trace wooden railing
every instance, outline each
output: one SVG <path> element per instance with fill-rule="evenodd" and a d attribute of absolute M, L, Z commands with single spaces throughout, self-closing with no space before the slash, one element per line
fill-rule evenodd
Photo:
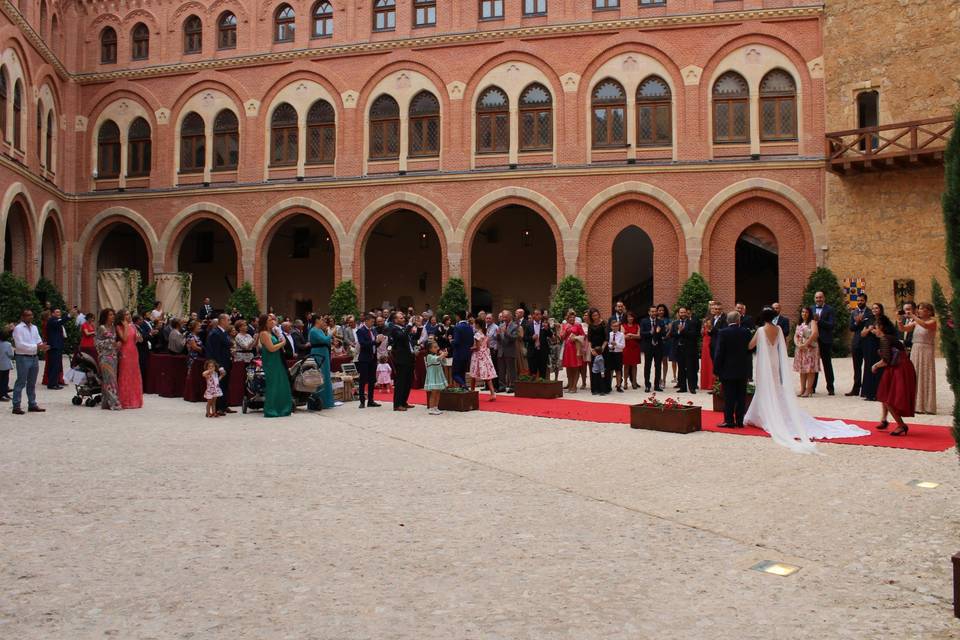
<path fill-rule="evenodd" d="M 943 162 L 943 154 L 954 128 L 953 116 L 935 118 L 831 133 L 826 133 L 826 155 L 827 169 L 838 174 L 846 174 L 861 171 L 875 171 Z"/>

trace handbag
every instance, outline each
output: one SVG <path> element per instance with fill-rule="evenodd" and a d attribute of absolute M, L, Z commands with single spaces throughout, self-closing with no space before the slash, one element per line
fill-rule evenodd
<path fill-rule="evenodd" d="M 323 372 L 318 368 L 303 370 L 297 377 L 294 385 L 296 391 L 303 392 L 313 392 L 325 384 L 325 378 Z"/>

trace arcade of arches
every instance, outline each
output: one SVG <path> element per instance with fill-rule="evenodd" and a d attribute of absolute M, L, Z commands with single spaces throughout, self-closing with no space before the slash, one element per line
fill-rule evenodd
<path fill-rule="evenodd" d="M 812 235 L 803 217 L 777 194 L 749 192 L 729 199 L 704 224 L 702 269 L 716 296 L 727 305 L 742 301 L 753 311 L 778 298 L 789 309 L 799 304 L 804 279 L 816 264 Z M 588 217 L 579 234 L 579 251 L 575 271 L 585 282 L 592 305 L 607 308 L 618 298 L 640 313 L 655 302 L 673 303 L 687 274 L 686 240 L 675 217 L 654 199 L 630 193 L 605 203 Z M 561 272 L 559 234 L 552 219 L 532 208 L 511 203 L 480 215 L 466 231 L 463 256 L 456 256 L 468 285 L 472 310 L 547 306 Z M 206 295 L 221 307 L 244 276 L 236 233 L 213 213 L 202 213 L 174 232 L 171 251 L 156 265 L 145 232 L 132 221 L 117 215 L 95 230 L 84 257 L 95 271 L 83 273 L 85 304 L 96 306 L 96 271 L 119 268 L 137 269 L 145 283 L 154 267 L 162 263 L 193 275 L 191 308 L 197 309 Z M 368 308 L 382 305 L 421 308 L 438 303 L 445 274 L 445 240 L 435 220 L 420 211 L 400 207 L 378 215 L 360 235 L 362 244 L 358 254 L 362 304 Z M 352 251 L 322 217 L 312 212 L 293 210 L 265 228 L 252 263 L 259 272 L 260 295 L 265 307 L 288 316 L 326 307 L 337 280 L 342 250 Z M 5 215 L 3 269 L 25 278 L 45 277 L 62 287 L 66 281 L 65 242 L 57 214 L 45 216 L 39 239 L 29 204 L 15 197 Z"/>

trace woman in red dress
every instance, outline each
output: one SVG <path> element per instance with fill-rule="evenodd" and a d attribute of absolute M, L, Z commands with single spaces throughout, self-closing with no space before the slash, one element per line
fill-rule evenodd
<path fill-rule="evenodd" d="M 122 309 L 116 313 L 116 328 L 117 338 L 121 343 L 120 350 L 118 384 L 118 393 L 120 404 L 123 409 L 141 408 L 143 404 L 143 392 L 141 372 L 139 364 L 139 354 L 137 345 L 143 339 L 141 333 L 131 321 L 130 313 Z"/>
<path fill-rule="evenodd" d="M 80 339 L 78 347 L 79 351 L 87 354 L 94 358 L 95 362 L 98 358 L 95 344 L 96 326 L 93 320 L 92 312 L 85 315 L 85 321 L 80 328 Z"/>
<path fill-rule="evenodd" d="M 563 343 L 563 351 L 562 364 L 566 370 L 568 380 L 567 391 L 571 393 L 577 393 L 577 382 L 579 371 L 583 364 L 583 360 L 581 356 L 585 339 L 585 334 L 581 324 L 576 321 L 576 312 L 571 308 L 567 313 L 565 321 L 561 329 L 560 338 Z"/>
<path fill-rule="evenodd" d="M 710 319 L 716 314 L 715 309 L 715 305 L 711 302 L 708 317 L 704 320 L 701 332 L 702 338 L 702 343 L 700 367 L 700 388 L 705 390 L 711 394 L 714 384 L 714 375 L 713 368 L 710 331 L 712 327 Z"/>
<path fill-rule="evenodd" d="M 888 425 L 888 413 L 896 420 L 898 427 L 889 434 L 895 436 L 907 435 L 909 428 L 903 421 L 903 417 L 913 417 L 915 412 L 917 389 L 916 371 L 903 343 L 897 337 L 896 330 L 889 318 L 881 314 L 871 331 L 878 337 L 880 343 L 879 352 L 880 360 L 871 368 L 875 373 L 880 369 L 885 369 L 877 390 L 876 399 L 882 403 L 882 418 L 877 430 L 885 430 Z"/>
<path fill-rule="evenodd" d="M 629 310 L 626 315 L 626 320 L 622 326 L 622 330 L 624 334 L 625 344 L 623 355 L 623 362 L 625 378 L 630 384 L 632 389 L 638 389 L 637 378 L 637 368 L 641 361 L 641 351 L 639 331 L 639 324 L 635 313 Z"/>

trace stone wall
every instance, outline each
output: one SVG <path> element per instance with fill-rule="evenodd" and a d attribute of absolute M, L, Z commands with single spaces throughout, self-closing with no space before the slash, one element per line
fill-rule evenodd
<path fill-rule="evenodd" d="M 879 92 L 879 118 L 882 125 L 949 115 L 960 100 L 960 3 L 954 0 L 833 0 L 825 4 L 824 51 L 826 74 L 827 132 L 857 128 L 856 94 L 867 89 Z M 839 277 L 852 276 L 865 278 L 870 297 L 889 306 L 894 302 L 894 279 L 914 279 L 917 301 L 930 299 L 930 278 L 946 279 L 940 199 L 944 186 L 942 165 L 840 177 L 828 174 L 826 182 L 826 204 L 829 247 L 827 262 Z"/>

